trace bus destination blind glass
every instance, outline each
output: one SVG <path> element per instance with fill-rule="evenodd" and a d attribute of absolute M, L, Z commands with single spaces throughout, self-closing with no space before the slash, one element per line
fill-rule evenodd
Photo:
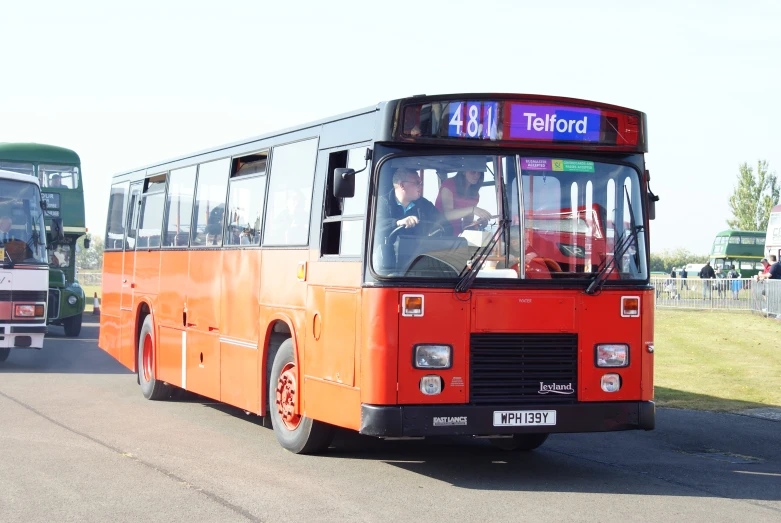
<path fill-rule="evenodd" d="M 518 141 L 530 141 L 554 143 L 579 143 L 599 145 L 638 145 L 639 127 L 639 116 L 584 107 L 493 101 L 447 101 L 409 105 L 405 107 L 402 134 L 408 137 Z"/>

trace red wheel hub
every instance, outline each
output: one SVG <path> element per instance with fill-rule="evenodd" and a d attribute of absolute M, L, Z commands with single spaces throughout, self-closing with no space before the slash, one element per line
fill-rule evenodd
<path fill-rule="evenodd" d="M 142 358 L 142 370 L 145 381 L 149 382 L 152 378 L 152 368 L 153 348 L 152 339 L 151 335 L 147 334 L 144 339 L 143 351 Z"/>
<path fill-rule="evenodd" d="M 276 403 L 277 411 L 283 423 L 288 430 L 295 430 L 301 422 L 301 416 L 296 413 L 296 403 L 298 391 L 297 385 L 295 364 L 289 363 L 283 368 L 278 381 L 276 391 Z"/>

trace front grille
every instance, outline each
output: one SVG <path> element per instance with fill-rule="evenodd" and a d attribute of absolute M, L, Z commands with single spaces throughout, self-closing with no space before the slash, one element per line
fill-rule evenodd
<path fill-rule="evenodd" d="M 50 288 L 48 296 L 47 318 L 51 320 L 59 318 L 60 296 L 60 292 L 58 289 L 54 289 Z"/>
<path fill-rule="evenodd" d="M 577 402 L 577 335 L 571 334 L 472 334 L 470 341 L 470 403 L 475 405 L 546 404 L 569 404 Z M 541 383 L 548 385 L 571 386 L 572 394 L 550 392 L 540 395 Z"/>
<path fill-rule="evenodd" d="M 44 302 L 47 298 L 47 291 L 23 291 L 18 290 L 14 291 L 0 291 L 0 301 L 13 301 Z"/>

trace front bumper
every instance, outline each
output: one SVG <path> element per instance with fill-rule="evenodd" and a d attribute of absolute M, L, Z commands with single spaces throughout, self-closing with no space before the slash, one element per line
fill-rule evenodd
<path fill-rule="evenodd" d="M 481 436 L 522 433 L 566 433 L 615 431 L 640 429 L 653 430 L 655 426 L 655 404 L 651 402 L 596 402 L 554 406 L 547 405 L 495 406 L 452 405 L 406 406 L 362 405 L 360 434 L 381 437 L 413 437 L 459 435 L 474 435 Z M 556 410 L 556 426 L 493 426 L 493 411 L 526 411 L 531 410 Z M 445 423 L 445 426 L 434 426 L 434 418 L 438 418 L 438 423 Z"/>
<path fill-rule="evenodd" d="M 43 347 L 44 337 L 47 331 L 47 327 L 43 325 L 34 325 L 16 324 L 14 325 L 0 325 L 0 348 L 32 348 L 39 349 Z"/>

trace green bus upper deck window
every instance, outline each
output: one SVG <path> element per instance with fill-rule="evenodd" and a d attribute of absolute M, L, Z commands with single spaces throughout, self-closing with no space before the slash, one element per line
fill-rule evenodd
<path fill-rule="evenodd" d="M 40 165 L 38 169 L 40 183 L 43 188 L 62 189 L 79 189 L 79 168 L 74 166 L 52 165 Z"/>

